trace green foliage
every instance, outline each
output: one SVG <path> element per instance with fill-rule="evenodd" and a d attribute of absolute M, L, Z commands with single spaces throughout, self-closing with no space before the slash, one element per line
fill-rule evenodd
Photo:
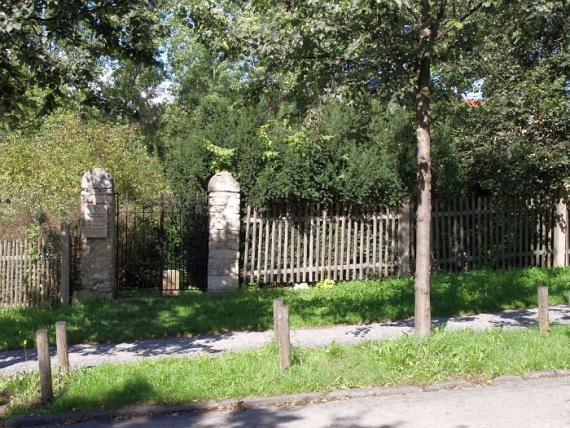
<path fill-rule="evenodd" d="M 468 193 L 533 197 L 556 194 L 569 179 L 568 107 L 568 8 L 561 2 L 496 0 L 485 2 L 429 2 L 430 30 L 434 37 L 427 45 L 421 35 L 424 24 L 418 2 L 303 2 L 292 5 L 286 2 L 193 2 L 192 14 L 193 40 L 213 58 L 221 58 L 216 66 L 237 72 L 245 100 L 271 98 L 280 108 L 286 103 L 293 106 L 284 117 L 289 120 L 287 127 L 270 125 L 266 133 L 272 142 L 273 163 L 255 153 L 253 160 L 266 166 L 249 168 L 246 180 L 256 176 L 255 186 L 245 185 L 246 195 L 257 204 L 285 200 L 322 202 L 384 203 L 412 193 L 416 178 L 414 117 L 413 106 L 420 52 L 429 51 L 432 66 L 433 112 L 432 135 L 434 193 L 441 198 Z M 472 89 L 473 82 L 483 83 L 484 107 L 468 108 L 460 98 Z M 330 113 L 336 109 L 340 113 L 333 118 Z M 332 152 L 338 153 L 337 159 L 331 160 Z M 247 71 L 236 65 L 248 64 Z M 347 137 L 346 130 L 356 131 Z"/>
<path fill-rule="evenodd" d="M 75 0 L 58 3 L 8 0 L 0 5 L 0 51 L 5 53 L 4 73 L 0 72 L 0 122 L 13 124 L 53 109 L 58 99 L 69 98 L 68 110 L 79 111 L 84 103 L 99 107 L 103 120 L 130 123 L 137 140 L 160 158 L 174 193 L 186 199 L 202 198 L 210 176 L 221 169 L 231 170 L 240 182 L 246 201 L 261 206 L 286 202 L 370 205 L 393 205 L 405 196 L 414 196 L 417 176 L 414 97 L 420 52 L 429 51 L 432 62 L 432 166 L 435 197 L 458 196 L 465 193 L 531 197 L 554 195 L 569 181 L 568 84 L 570 61 L 568 57 L 568 8 L 560 2 L 545 1 L 430 2 L 434 41 L 426 46 L 423 37 L 420 3 L 384 1 L 324 2 L 229 1 L 207 2 L 202 0 L 146 2 L 131 0 L 111 5 Z M 39 184 L 19 182 L 18 186 L 36 189 L 30 200 L 48 199 L 71 200 L 70 194 L 51 196 L 61 191 L 46 183 Z M 473 82 L 482 83 L 484 106 L 469 109 L 460 98 L 472 88 Z M 155 103 L 159 83 L 166 78 L 172 85 L 174 102 L 162 105 Z M 69 154 L 60 155 L 62 169 L 75 172 L 78 162 Z M 156 191 L 129 188 L 131 181 L 124 181 L 119 187 L 135 196 Z M 23 138 L 39 132 L 22 129 L 20 136 L 0 132 L 2 140 Z M 48 211 L 61 213 L 69 211 L 69 206 L 52 200 Z M 14 207 L 2 205 L 2 215 L 15 217 Z M 31 219 L 37 202 L 21 210 Z M 23 199 L 0 188 L 2 198 Z M 159 44 L 166 67 L 155 60 Z M 36 126 L 45 130 L 55 119 L 51 118 Z M 101 123 L 102 128 L 124 129 Z M 27 165 L 11 166 L 22 172 Z M 149 169 L 159 170 L 154 160 Z M 39 175 L 25 172 L 22 177 Z"/>
<path fill-rule="evenodd" d="M 217 53 L 216 40 L 208 38 L 201 13 L 209 5 L 199 2 L 192 7 L 191 18 L 182 18 L 183 14 L 173 18 L 168 56 L 174 70 L 173 76 L 176 104 L 168 108 L 161 138 L 166 151 L 165 165 L 175 193 L 187 197 L 205 189 L 209 177 L 222 168 L 230 170 L 238 179 L 247 202 L 262 206 L 286 202 L 308 202 L 329 205 L 335 202 L 351 204 L 394 204 L 405 194 L 409 194 L 415 178 L 413 154 L 408 141 L 402 141 L 402 136 L 415 138 L 411 126 L 414 116 L 396 106 L 388 112 L 385 105 L 363 96 L 354 106 L 345 99 L 329 99 L 318 104 L 308 103 L 310 93 L 293 97 L 289 91 L 288 72 L 275 68 L 270 71 L 254 58 L 247 60 L 233 56 L 239 50 L 232 50 L 234 40 L 220 43 L 233 52 Z"/>
<path fill-rule="evenodd" d="M 489 24 L 504 31 L 493 31 L 481 48 L 482 55 L 493 58 L 489 67 L 485 69 L 485 80 L 483 86 L 485 101 L 481 107 L 462 114 L 465 120 L 458 140 L 458 155 L 462 158 L 461 171 L 464 181 L 479 191 L 505 197 L 517 196 L 521 198 L 558 197 L 562 189 L 570 183 L 570 152 L 568 100 L 568 85 L 570 70 L 568 8 L 551 2 L 539 2 L 535 4 L 513 5 Z M 498 45 L 507 49 L 497 49 Z"/>
<path fill-rule="evenodd" d="M 99 76 L 98 89 L 92 93 L 82 98 L 83 103 L 96 107 L 100 112 L 101 117 L 105 120 L 117 122 L 129 123 L 139 128 L 145 139 L 145 143 L 149 151 L 162 157 L 165 153 L 158 138 L 158 134 L 163 124 L 162 120 L 164 105 L 160 102 L 165 100 L 165 96 L 160 86 L 166 77 L 165 70 L 157 65 L 149 65 L 130 60 L 124 60 L 115 64 L 105 64 L 98 72 Z"/>
<path fill-rule="evenodd" d="M 35 261 L 52 257 L 54 254 L 58 254 L 61 247 L 61 242 L 58 234 L 46 224 L 47 218 L 44 221 L 28 226 L 25 231 L 25 237 L 27 240 L 27 255 L 31 257 L 31 260 Z"/>
<path fill-rule="evenodd" d="M 61 111 L 47 117 L 39 129 L 16 130 L 0 138 L 0 151 L 2 155 L 2 168 L 0 172 L 0 222 L 3 226 L 37 224 L 35 213 L 41 212 L 54 224 L 76 218 L 79 203 L 81 174 L 89 168 L 103 167 L 113 175 L 117 192 L 135 197 L 155 198 L 159 191 L 169 189 L 161 167 L 157 159 L 147 154 L 142 137 L 136 129 L 125 125 L 115 125 L 82 118 L 77 114 Z"/>
<path fill-rule="evenodd" d="M 155 57 L 159 41 L 164 29 L 161 25 L 159 5 L 163 2 L 130 0 L 118 2 L 110 2 L 103 0 L 72 0 L 60 1 L 28 0 L 3 0 L 0 4 L 0 56 L 2 60 L 0 75 L 0 125 L 13 124 L 27 117 L 52 110 L 59 99 L 75 94 L 81 89 L 92 95 L 96 87 L 94 83 L 99 64 L 119 59 L 128 59 L 139 63 L 156 64 Z"/>
<path fill-rule="evenodd" d="M 103 301 L 68 307 L 0 310 L 0 350 L 18 349 L 24 339 L 32 346 L 36 331 L 47 326 L 52 329 L 56 321 L 63 319 L 68 321 L 68 335 L 70 343 L 117 343 L 141 339 L 243 330 L 264 331 L 273 327 L 272 300 L 282 296 L 290 309 L 290 321 L 293 328 L 366 323 L 407 319 L 414 315 L 414 293 L 413 280 L 393 278 L 383 280 L 353 281 L 337 284 L 329 289 L 294 290 L 290 288 L 270 288 L 258 290 L 245 290 L 218 297 L 196 292 L 187 292 L 177 297 L 159 297 L 152 299 Z M 570 268 L 562 269 L 526 269 L 507 271 L 479 270 L 461 274 L 434 274 L 432 293 L 433 317 L 488 312 L 537 306 L 536 284 L 541 282 L 549 285 L 550 304 L 566 304 L 570 288 Z"/>
<path fill-rule="evenodd" d="M 466 123 L 473 132 L 464 134 L 458 138 L 458 153 L 462 160 L 461 171 L 464 181 L 478 191 L 504 197 L 536 198 L 558 196 L 570 181 L 570 147 L 568 113 L 568 106 L 564 96 L 566 83 L 564 78 L 549 82 L 552 75 L 546 70 L 536 70 L 527 77 L 525 89 L 520 91 L 507 90 L 494 93 L 482 107 L 469 112 Z"/>
<path fill-rule="evenodd" d="M 252 154 L 262 149 L 257 145 L 257 128 L 262 125 L 265 116 L 261 108 L 243 107 L 229 99 L 214 93 L 204 97 L 190 114 L 178 106 L 172 106 L 166 113 L 166 125 L 161 136 L 166 151 L 165 168 L 173 188 L 174 193 L 187 199 L 195 198 L 197 193 L 204 191 L 211 176 L 223 168 L 236 172 L 235 163 L 247 165 L 237 172 L 242 188 L 247 189 L 256 177 L 254 171 L 258 168 L 257 157 L 249 158 Z"/>
<path fill-rule="evenodd" d="M 423 386 L 433 382 L 463 378 L 479 384 L 501 375 L 524 375 L 532 371 L 570 368 L 569 326 L 554 326 L 548 335 L 542 335 L 535 328 L 518 331 L 508 331 L 497 329 L 476 332 L 471 330 L 448 332 L 437 330 L 430 338 L 420 338 L 408 335 L 393 340 L 371 341 L 355 346 L 332 344 L 324 348 L 312 349 L 292 348 L 293 365 L 286 373 L 279 369 L 277 347 L 272 344 L 259 349 L 194 358 L 161 358 L 126 364 L 109 364 L 75 370 L 66 376 L 54 375 L 55 401 L 42 407 L 30 407 L 37 399 L 39 378 L 37 373 L 18 375 L 0 380 L 0 391 L 5 391 L 10 398 L 7 415 L 66 412 L 84 410 L 114 410 L 124 406 L 143 403 L 178 404 L 201 400 L 215 400 L 307 392 L 325 392 L 338 389 L 417 384 Z"/>
<path fill-rule="evenodd" d="M 163 136 L 168 155 L 166 160 L 167 170 L 176 193 L 184 195 L 205 189 L 208 177 L 223 168 L 232 171 L 239 181 L 247 202 L 260 206 L 289 202 L 305 202 L 329 205 L 334 202 L 375 205 L 397 203 L 406 192 L 405 186 L 399 175 L 399 170 L 409 171 L 409 159 L 402 155 L 403 148 L 397 139 L 402 127 L 410 126 L 405 120 L 394 126 L 389 124 L 392 117 L 405 114 L 385 114 L 382 124 L 378 119 L 375 127 L 367 128 L 367 117 L 352 107 L 336 103 L 327 104 L 305 121 L 292 121 L 287 118 L 287 111 L 272 112 L 264 101 L 248 108 L 231 103 L 228 97 L 211 95 L 204 98 L 190 116 L 181 116 L 178 108 L 173 108 Z"/>
<path fill-rule="evenodd" d="M 449 108 L 441 110 L 453 128 L 450 150 L 456 160 L 452 172 L 457 175 L 460 187 L 474 193 L 490 194 L 502 198 L 519 199 L 558 197 L 559 193 L 570 180 L 570 154 L 568 102 L 568 84 L 570 73 L 570 54 L 567 48 L 570 41 L 568 7 L 561 2 L 541 1 L 504 2 L 497 2 L 495 13 L 482 15 L 474 36 L 477 40 L 476 47 L 468 56 L 457 57 L 440 69 L 443 81 L 464 82 L 480 81 L 483 98 L 480 107 L 471 108 L 457 103 L 449 103 Z"/>
<path fill-rule="evenodd" d="M 318 289 L 326 290 L 328 289 L 332 289 L 335 285 L 336 284 L 334 280 L 330 279 L 325 279 L 325 280 L 317 282 L 315 286 Z"/>
<path fill-rule="evenodd" d="M 370 205 L 395 203 L 401 195 L 401 184 L 392 157 L 380 147 L 371 145 L 367 147 L 352 141 L 343 140 L 341 136 L 321 135 L 311 136 L 311 134 L 285 129 L 292 133 L 283 140 L 274 142 L 275 149 L 278 154 L 265 164 L 248 196 L 248 200 L 259 206 L 266 206 L 272 203 L 297 202 L 317 202 L 327 206 L 335 202 L 354 204 L 366 204 Z"/>
<path fill-rule="evenodd" d="M 241 284 L 241 288 L 244 290 L 252 292 L 258 291 L 259 290 L 259 286 L 257 283 L 253 282 L 250 282 L 246 284 Z"/>

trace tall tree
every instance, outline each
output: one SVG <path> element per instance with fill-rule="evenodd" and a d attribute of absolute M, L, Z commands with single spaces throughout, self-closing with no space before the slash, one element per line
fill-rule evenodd
<path fill-rule="evenodd" d="M 151 152 L 157 154 L 162 158 L 164 154 L 164 149 L 159 141 L 158 134 L 163 125 L 163 117 L 164 103 L 168 102 L 171 96 L 168 86 L 164 85 L 166 78 L 163 68 L 157 65 L 151 65 L 129 60 L 122 60 L 112 67 L 102 67 L 97 89 L 90 94 L 86 104 L 92 105 L 100 111 L 103 118 L 117 121 L 130 123 L 138 127 L 146 138 L 147 149 Z"/>
<path fill-rule="evenodd" d="M 451 2 L 445 0 L 371 1 L 364 0 L 331 2 L 309 1 L 304 2 L 265 0 L 249 2 L 221 1 L 214 4 L 198 1 L 193 5 L 192 18 L 205 42 L 215 50 L 233 58 L 254 64 L 261 72 L 251 74 L 265 80 L 270 88 L 277 86 L 284 95 L 306 100 L 307 110 L 326 98 L 342 99 L 349 103 L 356 102 L 360 97 L 379 96 L 390 102 L 414 106 L 416 113 L 417 169 L 417 190 L 415 296 L 415 330 L 418 335 L 428 335 L 431 329 L 430 298 L 431 256 L 430 252 L 431 196 L 431 103 L 434 86 L 442 90 L 445 86 L 432 77 L 433 69 L 457 56 L 471 44 L 478 14 L 493 7 L 493 2 L 464 0 Z"/>
<path fill-rule="evenodd" d="M 92 91 L 94 87 L 96 66 L 113 60 L 125 58 L 135 62 L 156 63 L 157 46 L 162 30 L 158 0 L 147 1 L 133 0 L 3 0 L 0 4 L 0 122 L 16 122 L 24 116 L 27 107 L 36 112 L 37 104 L 45 111 L 53 108 L 58 98 L 78 90 Z M 31 88 L 40 88 L 39 93 L 31 94 Z"/>
<path fill-rule="evenodd" d="M 464 114 L 457 120 L 455 144 L 463 182 L 475 192 L 511 200 L 515 197 L 523 201 L 531 198 L 555 201 L 570 183 L 570 116 L 568 108 L 570 99 L 570 3 L 566 1 L 513 2 L 502 4 L 500 14 L 485 16 L 481 27 L 486 30 L 473 54 L 447 65 L 445 73 L 461 80 L 466 73 L 476 73 L 480 79 L 483 101 L 478 108 L 462 108 Z"/>

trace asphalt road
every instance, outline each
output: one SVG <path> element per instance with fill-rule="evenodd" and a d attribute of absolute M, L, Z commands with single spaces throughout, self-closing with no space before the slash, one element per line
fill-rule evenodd
<path fill-rule="evenodd" d="M 210 412 L 199 414 L 181 414 L 157 417 L 150 417 L 101 423 L 93 422 L 64 426 L 85 428 L 186 427 L 208 428 L 221 427 L 357 427 L 361 428 L 376 427 L 388 428 L 415 427 L 452 427 L 456 428 L 479 427 L 521 428 L 526 427 L 555 428 L 570 427 L 570 377 L 561 377 L 521 381 L 493 386 L 479 386 L 456 390 L 423 391 L 389 396 L 366 397 L 294 407 L 266 408 L 236 411 Z"/>

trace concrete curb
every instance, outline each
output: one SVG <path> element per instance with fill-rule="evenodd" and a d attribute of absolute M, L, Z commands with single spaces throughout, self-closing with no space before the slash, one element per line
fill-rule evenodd
<path fill-rule="evenodd" d="M 464 379 L 455 379 L 457 380 L 446 381 L 435 383 L 428 386 L 425 390 L 428 391 L 436 391 L 445 390 L 460 389 L 474 387 L 477 385 Z"/>
<path fill-rule="evenodd" d="M 60 425 L 92 420 L 101 421 L 116 419 L 125 419 L 144 416 L 157 416 L 178 413 L 199 413 L 211 411 L 252 409 L 259 408 L 291 406 L 322 402 L 346 400 L 362 397 L 401 395 L 420 392 L 431 392 L 445 390 L 456 390 L 481 386 L 463 379 L 456 379 L 431 384 L 423 388 L 419 386 L 410 385 L 337 390 L 326 393 L 302 393 L 263 397 L 249 397 L 241 399 L 229 399 L 218 401 L 204 401 L 178 405 L 138 405 L 126 407 L 116 411 L 87 411 L 38 416 L 28 416 L 18 417 L 5 421 L 5 427 L 10 428 L 16 428 L 47 425 Z M 559 370 L 545 370 L 530 372 L 523 376 L 505 375 L 497 377 L 491 381 L 490 386 L 511 383 L 517 383 L 545 378 L 570 377 L 570 368 Z"/>
<path fill-rule="evenodd" d="M 497 385 L 505 384 L 508 383 L 519 382 L 524 379 L 523 378 L 519 376 L 511 375 L 504 375 L 496 378 L 492 380 L 492 384 Z"/>

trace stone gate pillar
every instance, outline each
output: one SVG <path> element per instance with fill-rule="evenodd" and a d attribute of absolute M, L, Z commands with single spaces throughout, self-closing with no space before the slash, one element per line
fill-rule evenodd
<path fill-rule="evenodd" d="M 81 288 L 74 293 L 74 300 L 83 301 L 100 297 L 113 298 L 116 287 L 116 230 L 115 223 L 116 219 L 114 186 L 112 176 L 101 167 L 84 172 L 81 183 L 81 227 L 82 247 L 80 267 Z"/>
<path fill-rule="evenodd" d="M 553 267 L 563 267 L 569 265 L 570 260 L 567 260 L 567 252 L 568 242 L 567 244 L 569 223 L 568 209 L 566 201 L 567 195 L 564 193 L 558 201 L 556 208 L 556 217 L 553 235 Z"/>
<path fill-rule="evenodd" d="M 210 180 L 208 186 L 209 234 L 209 247 L 207 289 L 209 293 L 223 293 L 237 289 L 239 285 L 239 250 L 240 228 L 240 185 L 229 172 L 221 172 L 214 175 Z"/>

